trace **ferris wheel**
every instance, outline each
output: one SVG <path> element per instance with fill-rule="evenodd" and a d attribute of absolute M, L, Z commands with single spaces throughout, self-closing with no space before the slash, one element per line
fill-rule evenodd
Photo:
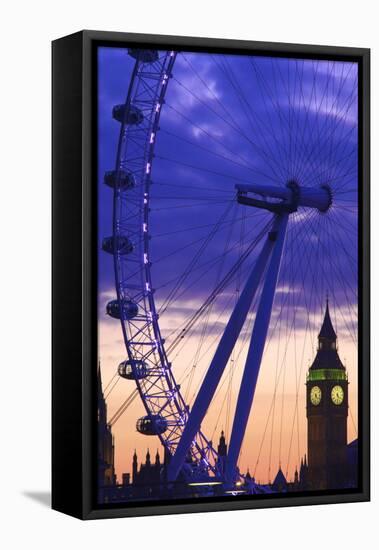
<path fill-rule="evenodd" d="M 113 229 L 102 241 L 102 250 L 112 256 L 116 296 L 106 306 L 107 314 L 120 322 L 127 355 L 117 368 L 117 377 L 133 382 L 146 412 L 135 424 L 141 435 L 158 436 L 169 457 L 168 476 L 172 483 L 181 476 L 187 481 L 235 484 L 241 477 L 238 467 L 261 368 L 267 355 L 271 362 L 273 400 L 263 434 L 272 440 L 275 410 L 284 409 L 278 398 L 279 388 L 284 388 L 286 362 L 290 354 L 295 364 L 294 384 L 298 396 L 306 350 L 314 344 L 318 319 L 327 293 L 341 338 L 357 347 L 357 290 L 358 270 L 357 245 L 358 171 L 357 144 L 357 69 L 354 63 L 329 60 L 294 59 L 252 56 L 235 56 L 236 64 L 228 56 L 138 49 L 127 50 L 133 65 L 125 101 L 113 107 L 112 117 L 121 126 L 114 170 L 105 173 L 104 182 L 113 192 Z M 221 460 L 212 442 L 215 428 L 206 436 L 207 416 L 217 427 L 221 420 L 231 439 L 226 461 Z M 295 437 L 299 402 L 295 404 L 291 439 Z M 179 302 L 182 307 L 180 315 L 174 312 Z"/>

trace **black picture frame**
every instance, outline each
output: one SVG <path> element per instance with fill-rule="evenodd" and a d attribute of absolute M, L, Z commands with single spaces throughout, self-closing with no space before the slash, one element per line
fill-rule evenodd
<path fill-rule="evenodd" d="M 53 165 L 52 172 L 53 188 L 52 209 L 53 213 L 52 316 L 52 508 L 81 519 L 88 519 L 260 508 L 365 501 L 370 499 L 370 200 L 370 49 L 243 41 L 235 40 L 149 35 L 86 30 L 54 41 L 52 45 L 52 88 L 53 102 L 52 147 Z M 356 60 L 359 65 L 359 165 L 361 181 L 361 207 L 359 233 L 360 256 L 359 307 L 359 422 L 360 443 L 359 454 L 361 480 L 357 490 L 312 493 L 229 500 L 176 501 L 100 507 L 96 504 L 96 426 L 95 417 L 96 409 L 97 317 L 96 296 L 97 244 L 96 221 L 96 91 L 96 47 L 106 44 L 139 47 L 153 45 L 161 49 L 180 49 L 192 51 L 233 52 L 256 52 L 280 56 Z"/>

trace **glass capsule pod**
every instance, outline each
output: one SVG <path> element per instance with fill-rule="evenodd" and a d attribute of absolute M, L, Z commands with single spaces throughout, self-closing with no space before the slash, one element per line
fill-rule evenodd
<path fill-rule="evenodd" d="M 140 125 L 144 118 L 142 111 L 137 107 L 131 104 L 126 112 L 125 109 L 125 104 L 122 104 L 113 106 L 112 115 L 114 119 L 121 123 L 125 122 L 125 124 L 132 125 Z"/>
<path fill-rule="evenodd" d="M 163 433 L 167 430 L 168 426 L 166 419 L 159 415 L 148 415 L 138 419 L 136 424 L 136 428 L 138 432 L 144 435 L 152 436 L 155 435 L 159 435 Z"/>
<path fill-rule="evenodd" d="M 108 253 L 112 254 L 117 253 L 121 255 L 125 255 L 129 254 L 134 250 L 134 246 L 132 242 L 127 237 L 123 236 L 114 237 L 110 236 L 104 238 L 102 242 L 102 250 Z"/>
<path fill-rule="evenodd" d="M 130 56 L 137 60 L 139 60 L 143 62 L 144 63 L 152 63 L 158 60 L 158 51 L 156 50 L 134 49 L 128 49 L 128 52 Z"/>
<path fill-rule="evenodd" d="M 107 314 L 113 318 L 118 319 L 129 320 L 137 316 L 138 312 L 138 305 L 134 302 L 130 300 L 124 299 L 121 303 L 121 309 L 120 304 L 118 300 L 113 300 L 107 303 L 106 310 Z"/>
<path fill-rule="evenodd" d="M 120 377 L 130 380 L 137 380 L 145 378 L 148 374 L 148 370 L 147 366 L 145 362 L 140 360 L 125 360 L 119 364 L 118 369 L 118 373 Z"/>
<path fill-rule="evenodd" d="M 135 187 L 135 177 L 132 173 L 128 171 L 120 170 L 117 171 L 107 171 L 104 175 L 104 184 L 114 189 L 117 185 L 121 190 L 126 190 Z"/>

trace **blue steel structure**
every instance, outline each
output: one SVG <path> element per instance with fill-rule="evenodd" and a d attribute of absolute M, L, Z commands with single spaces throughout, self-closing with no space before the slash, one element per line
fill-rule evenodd
<path fill-rule="evenodd" d="M 176 52 L 162 52 L 146 50 L 129 50 L 129 54 L 136 60 L 125 103 L 113 108 L 113 116 L 121 125 L 115 169 L 105 175 L 104 183 L 113 189 L 113 234 L 103 240 L 102 249 L 113 256 L 117 298 L 107 304 L 107 314 L 120 320 L 128 357 L 119 367 L 118 376 L 134 381 L 147 413 L 137 421 L 137 429 L 141 434 L 157 436 L 171 458 L 168 467 L 168 480 L 173 483 L 180 477 L 190 483 L 221 482 L 229 491 L 241 477 L 237 465 L 252 404 L 269 325 L 289 218 L 300 207 L 326 212 L 332 204 L 332 192 L 327 185 L 302 187 L 292 180 L 282 187 L 265 185 L 237 185 L 237 202 L 272 213 L 272 219 L 261 238 L 261 250 L 227 324 L 191 410 L 182 395 L 171 368 L 160 331 L 150 270 L 149 241 L 149 210 L 151 175 L 155 144 L 166 91 L 176 58 Z M 201 425 L 212 400 L 259 288 L 261 293 L 238 397 L 225 469 L 220 471 L 217 452 L 201 430 Z"/>
<path fill-rule="evenodd" d="M 119 376 L 134 380 L 147 414 L 137 421 L 136 428 L 142 434 L 158 437 L 170 455 L 174 455 L 188 419 L 189 411 L 175 379 L 165 349 L 159 326 L 150 271 L 149 248 L 149 195 L 155 142 L 166 91 L 176 57 L 176 52 L 161 52 L 146 50 L 129 50 L 129 54 L 136 59 L 125 103 L 113 108 L 113 116 L 121 125 L 115 169 L 105 174 L 104 183 L 113 189 L 113 235 L 103 240 L 103 250 L 113 255 L 117 298 L 107 304 L 107 314 L 120 320 L 128 358 L 119 367 Z M 189 450 L 190 462 L 185 473 L 187 479 L 200 479 L 218 476 L 217 465 L 217 452 L 199 429 Z"/>
<path fill-rule="evenodd" d="M 250 344 L 239 392 L 226 464 L 225 482 L 232 485 L 239 479 L 237 464 L 253 400 L 268 329 L 285 239 L 289 215 L 297 211 L 298 207 L 312 207 L 324 212 L 331 205 L 331 194 L 327 185 L 309 190 L 302 189 L 294 182 L 289 182 L 286 189 L 279 189 L 255 185 L 237 185 L 239 202 L 275 212 L 273 222 L 266 237 L 266 241 L 230 318 L 193 407 L 181 440 L 169 466 L 169 479 L 176 480 L 194 436 L 199 428 L 213 397 L 245 320 L 265 270 L 266 274 L 252 333 Z M 263 200 L 247 196 L 249 192 L 264 198 Z"/>

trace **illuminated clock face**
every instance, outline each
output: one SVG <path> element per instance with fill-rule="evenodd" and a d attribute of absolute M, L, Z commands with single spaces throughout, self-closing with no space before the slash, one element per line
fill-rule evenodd
<path fill-rule="evenodd" d="M 339 405 L 342 404 L 344 397 L 344 392 L 342 387 L 338 385 L 336 386 L 334 386 L 331 391 L 331 397 L 332 401 L 335 405 Z"/>
<path fill-rule="evenodd" d="M 321 398 L 322 394 L 321 389 L 317 386 L 313 386 L 310 393 L 310 398 L 311 402 L 313 405 L 317 405 L 321 402 Z"/>

